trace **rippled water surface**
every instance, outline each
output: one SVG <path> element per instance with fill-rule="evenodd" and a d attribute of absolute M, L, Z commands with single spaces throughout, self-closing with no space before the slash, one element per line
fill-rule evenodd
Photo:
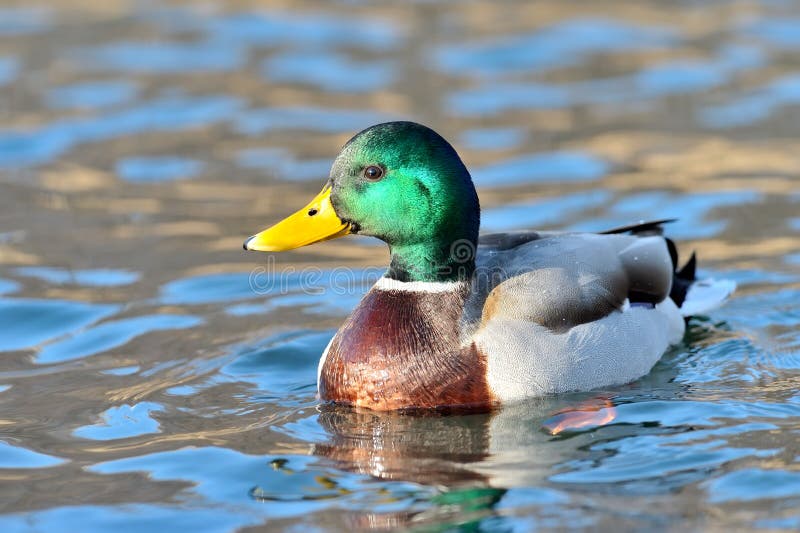
<path fill-rule="evenodd" d="M 292 531 L 386 529 L 517 531 L 566 527 L 625 529 L 800 529 L 800 9 L 790 0 L 683 2 L 414 2 L 376 5 L 355 1 L 193 3 L 65 0 L 38 4 L 7 2 L 0 9 L 0 526 L 3 531 L 227 531 L 257 527 Z M 649 218 L 679 217 L 669 228 L 684 255 L 697 249 L 703 274 L 736 280 L 740 289 L 727 306 L 691 321 L 686 338 L 642 380 L 620 388 L 536 400 L 491 414 L 446 417 L 387 415 L 318 406 L 315 396 L 316 362 L 330 337 L 387 261 L 386 248 L 365 238 L 349 238 L 273 257 L 241 251 L 242 239 L 305 203 L 321 187 L 333 156 L 355 130 L 396 117 L 426 122 L 455 143 L 479 186 L 485 231 L 524 227 L 594 231 Z M 550 435 L 560 412 L 595 408 L 616 414 L 607 425 Z"/>

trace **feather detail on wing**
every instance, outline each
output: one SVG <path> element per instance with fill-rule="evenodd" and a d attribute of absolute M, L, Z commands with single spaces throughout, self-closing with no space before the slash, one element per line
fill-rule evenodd
<path fill-rule="evenodd" d="M 673 273 L 671 258 L 664 237 L 654 236 L 539 233 L 526 233 L 492 237 L 481 241 L 477 265 L 478 269 L 472 295 L 465 314 L 474 319 L 480 316 L 483 322 L 498 316 L 531 321 L 555 331 L 565 331 L 576 325 L 597 320 L 621 308 L 624 302 L 657 304 L 669 295 Z"/>

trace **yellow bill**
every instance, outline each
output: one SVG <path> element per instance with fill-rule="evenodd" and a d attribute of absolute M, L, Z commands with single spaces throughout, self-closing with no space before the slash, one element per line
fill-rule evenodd
<path fill-rule="evenodd" d="M 330 201 L 331 188 L 327 185 L 310 203 L 298 211 L 269 228 L 248 238 L 243 245 L 246 250 L 270 252 L 285 251 L 308 245 L 313 243 L 340 237 L 350 233 L 350 226 L 340 220 L 336 214 Z"/>

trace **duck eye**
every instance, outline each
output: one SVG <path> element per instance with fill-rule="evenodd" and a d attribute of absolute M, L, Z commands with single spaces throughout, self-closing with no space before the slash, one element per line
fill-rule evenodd
<path fill-rule="evenodd" d="M 370 165 L 364 169 L 363 175 L 367 180 L 372 181 L 378 181 L 383 177 L 384 173 L 383 169 L 381 167 L 374 165 Z"/>

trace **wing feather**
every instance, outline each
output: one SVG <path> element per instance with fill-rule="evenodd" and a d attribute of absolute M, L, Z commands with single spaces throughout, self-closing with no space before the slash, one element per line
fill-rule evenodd
<path fill-rule="evenodd" d="M 477 325 L 499 317 L 532 321 L 557 332 L 564 332 L 577 325 L 598 320 L 622 308 L 625 301 L 659 303 L 669 296 L 673 275 L 672 260 L 664 237 L 616 234 L 537 233 L 535 239 L 528 233 L 504 239 L 495 237 L 486 243 L 485 254 L 479 250 L 475 285 L 465 312 L 466 321 Z M 522 241 L 511 247 L 504 246 L 516 241 Z"/>

